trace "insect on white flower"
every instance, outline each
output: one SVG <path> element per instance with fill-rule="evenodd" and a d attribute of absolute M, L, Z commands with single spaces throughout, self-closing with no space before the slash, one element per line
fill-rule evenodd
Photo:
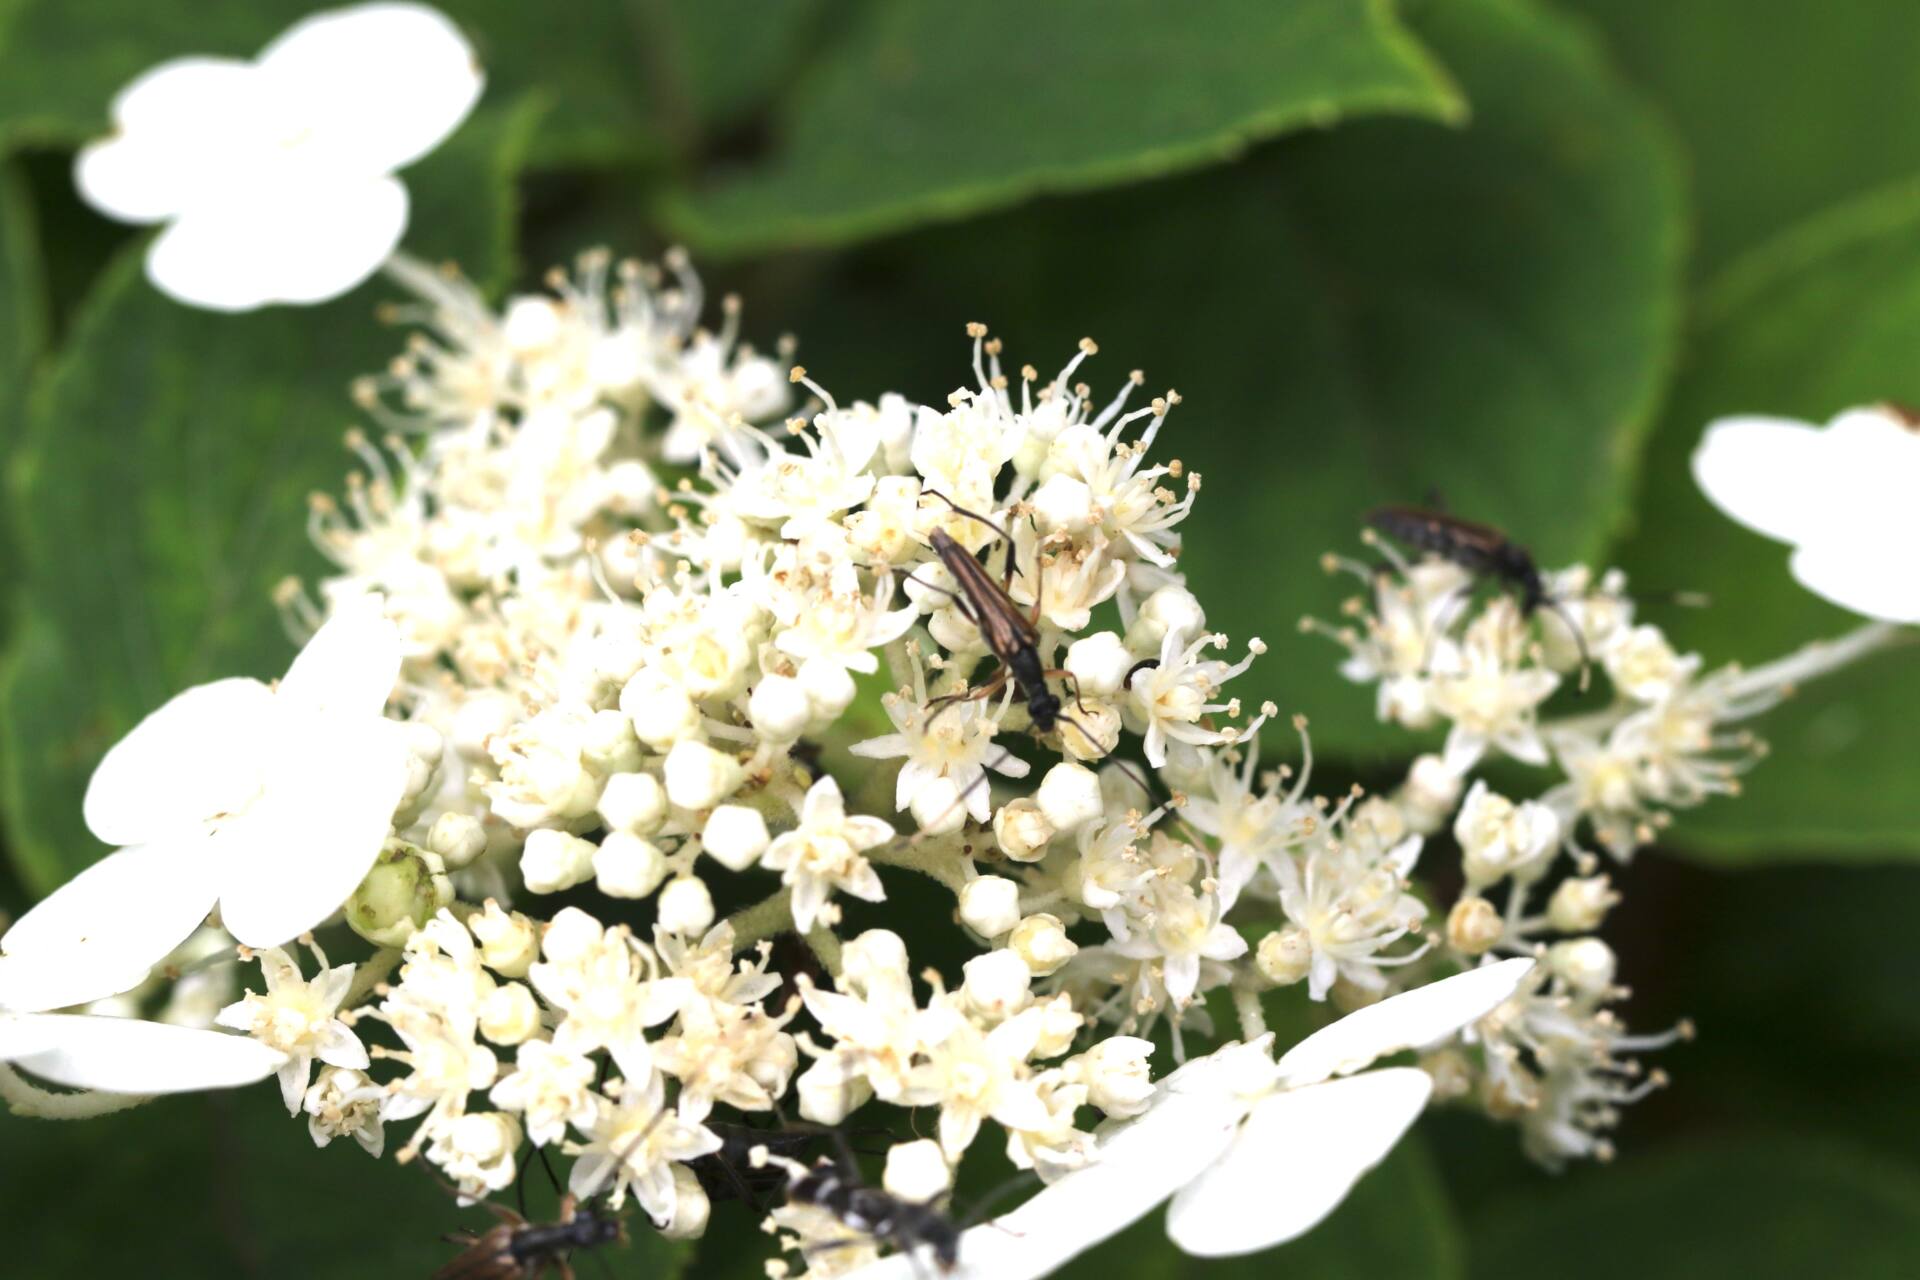
<path fill-rule="evenodd" d="M 274 303 L 310 304 L 333 298 L 360 283 L 394 251 L 408 222 L 408 193 L 393 173 L 429 153 L 467 116 L 484 82 L 470 46 L 451 21 L 430 6 L 375 2 L 310 16 L 281 34 L 252 61 L 202 56 L 178 58 L 150 69 L 123 88 L 112 104 L 114 133 L 84 148 L 76 161 L 75 182 L 89 203 L 122 222 L 167 224 L 148 251 L 147 272 L 155 286 L 183 303 L 223 311 L 243 311 Z"/>
<path fill-rule="evenodd" d="M 23 1010 L 59 1009 L 129 989 L 200 924 L 218 901 L 226 929 L 244 944 L 261 948 L 279 946 L 323 923 L 359 884 L 379 852 L 407 783 L 409 756 L 403 726 L 380 715 L 400 668 L 400 635 L 371 601 L 328 622 L 303 649 L 276 687 L 242 677 L 189 688 L 152 713 L 106 754 L 90 781 L 83 809 L 94 835 L 121 848 L 92 865 L 21 917 L 0 940 L 0 1006 Z"/>
<path fill-rule="evenodd" d="M 1794 548 L 1789 567 L 1794 577 L 1813 593 L 1854 612 L 1892 622 L 1920 623 L 1920 580 L 1909 569 L 1920 556 L 1920 523 L 1913 518 L 1912 496 L 1920 482 L 1920 430 L 1906 413 L 1886 405 L 1847 410 L 1823 427 L 1791 420 L 1761 417 L 1729 417 L 1710 424 L 1692 459 L 1693 476 L 1707 497 L 1728 516 L 1751 529 Z"/>
<path fill-rule="evenodd" d="M 1089 1165 L 1058 1180 L 1010 1214 L 962 1234 L 955 1278 L 1027 1280 L 1045 1275 L 1171 1198 L 1167 1231 L 1176 1245 L 1197 1256 L 1229 1256 L 1272 1247 L 1306 1232 L 1336 1208 L 1359 1178 L 1385 1156 L 1426 1106 L 1433 1079 L 1416 1067 L 1365 1069 L 1379 1057 L 1447 1038 L 1505 1002 L 1525 980 L 1535 962 L 1519 958 L 1476 969 L 1364 1007 L 1307 1038 L 1274 1062 L 1268 1038 L 1224 1047 L 1183 1067 L 1162 1081 L 1145 1112 L 1108 1130 Z M 858 1280 L 909 1280 L 916 1259 L 898 1255 L 858 1271 Z"/>

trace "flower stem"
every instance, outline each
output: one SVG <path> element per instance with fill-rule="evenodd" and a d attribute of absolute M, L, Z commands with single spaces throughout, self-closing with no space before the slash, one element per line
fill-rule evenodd
<path fill-rule="evenodd" d="M 864 851 L 866 856 L 876 864 L 913 870 L 938 881 L 957 895 L 967 884 L 966 866 L 971 861 L 954 835 L 931 838 L 918 843 L 912 838 L 899 839 Z"/>
<path fill-rule="evenodd" d="M 726 923 L 734 930 L 734 951 L 742 951 L 763 940 L 792 929 L 791 889 L 783 887 L 768 897 L 729 916 Z"/>
<path fill-rule="evenodd" d="M 1235 1010 L 1241 1025 L 1243 1042 L 1251 1042 L 1266 1034 L 1268 1029 L 1258 993 L 1249 986 L 1235 985 L 1231 991 Z"/>
<path fill-rule="evenodd" d="M 358 966 L 348 990 L 342 1001 L 342 1008 L 353 1008 L 364 1002 L 374 989 L 388 979 L 398 966 L 403 955 L 403 949 L 394 947 L 382 947 Z"/>
<path fill-rule="evenodd" d="M 44 1090 L 24 1079 L 6 1064 L 0 1064 L 0 1097 L 15 1115 L 52 1120 L 84 1120 L 131 1109 L 153 1100 L 151 1095 L 135 1095 L 88 1091 L 61 1093 Z"/>

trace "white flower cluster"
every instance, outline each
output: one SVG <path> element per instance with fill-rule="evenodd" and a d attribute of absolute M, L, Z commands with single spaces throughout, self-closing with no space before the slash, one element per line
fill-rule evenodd
<path fill-rule="evenodd" d="M 1617 575 L 1555 574 L 1535 615 L 1503 595 L 1469 609 L 1465 569 L 1389 556 L 1343 630 L 1347 676 L 1377 683 L 1382 717 L 1449 735 L 1390 795 L 1313 796 L 1304 721 L 1299 768 L 1261 769 L 1258 734 L 1276 708 L 1246 713 L 1229 688 L 1265 647 L 1220 636 L 1176 566 L 1200 477 L 1151 454 L 1177 395 L 1132 407 L 1141 374 L 1101 401 L 1078 379 L 1090 340 L 1051 378 L 1003 369 L 1000 343 L 972 325 L 972 381 L 935 406 L 890 395 L 848 405 L 741 344 L 732 300 L 717 333 L 701 328 L 702 287 L 677 255 L 660 271 L 596 254 L 496 313 L 458 277 L 399 261 L 416 338 L 357 398 L 386 434 L 348 439 L 366 470 L 310 509 L 313 538 L 340 570 L 311 593 L 291 583 L 279 600 L 307 647 L 278 686 L 230 680 L 181 694 L 108 755 L 89 794 L 88 822 L 124 848 L 48 899 L 0 940 L 0 1059 L 57 1082 L 127 1093 L 231 1084 L 272 1074 L 318 1144 L 346 1136 L 379 1155 L 389 1124 L 418 1121 L 396 1154 L 425 1157 L 468 1198 L 499 1193 L 519 1176 L 522 1143 L 570 1156 L 573 1194 L 635 1200 L 665 1233 L 699 1235 L 713 1207 L 701 1178 L 735 1124 L 840 1123 L 865 1102 L 938 1111 L 936 1136 L 893 1148 L 885 1186 L 915 1202 L 937 1196 L 990 1123 L 1014 1164 L 1120 1224 L 1173 1193 L 1164 1169 L 1120 1195 L 1129 1149 L 1160 1151 L 1192 1106 L 1214 1126 L 1188 1157 L 1260 1163 L 1285 1140 L 1326 1177 L 1256 1232 L 1231 1229 L 1198 1191 L 1175 1198 L 1174 1239 L 1197 1254 L 1262 1247 L 1312 1226 L 1438 1092 L 1516 1119 L 1541 1160 L 1600 1154 L 1650 1041 L 1618 1028 L 1613 955 L 1593 933 L 1616 898 L 1581 833 L 1623 861 L 1681 807 L 1729 790 L 1758 747 L 1733 726 L 1871 642 L 1810 649 L 1764 669 L 1707 673 L 1633 616 Z M 223 925 L 261 962 L 265 990 L 150 1022 L 53 1011 L 107 999 L 128 1015 L 217 902 Z M 915 965 L 883 871 L 928 876 L 954 895 L 957 920 L 980 949 L 953 984 Z M 828 1206 L 794 1202 L 769 1220 L 821 1275 L 873 1259 Z M 1354 1012 L 1276 1060 L 1262 1003 L 1287 989 Z M 1451 829 L 1466 888 L 1439 918 L 1410 880 L 1428 838 Z M 1228 1008 L 1246 1038 L 1153 1085 L 1150 1034 L 1167 1029 L 1176 1061 Z M 1515 804 L 1470 775 L 1492 753 L 1558 771 L 1536 798 Z M 1610 678 L 1607 706 L 1549 720 L 1540 709 L 1590 654 Z M 336 914 L 380 951 L 362 966 L 330 966 L 309 933 Z M 1053 1241 L 1004 1274 L 1038 1274 L 1091 1239 Z M 106 1052 L 114 1035 L 166 1039 L 132 1068 Z M 1360 1069 L 1403 1047 L 1424 1048 L 1426 1071 Z M 841 936 L 843 908 L 895 924 Z M 0 1066 L 15 1105 L 48 1104 Z M 308 979 L 286 946 L 299 938 L 320 965 Z M 775 936 L 795 935 L 797 959 L 773 966 Z"/>

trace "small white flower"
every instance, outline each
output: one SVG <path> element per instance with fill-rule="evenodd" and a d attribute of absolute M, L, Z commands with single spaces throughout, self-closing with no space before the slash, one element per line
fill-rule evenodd
<path fill-rule="evenodd" d="M 147 255 L 148 276 L 161 291 L 192 305 L 237 312 L 276 302 L 314 304 L 358 285 L 395 249 L 407 222 L 408 192 L 392 173 L 429 153 L 463 120 L 479 96 L 483 80 L 470 46 L 446 17 L 422 4 L 374 3 L 310 16 L 277 37 L 253 62 L 211 57 L 184 57 L 155 67 L 128 84 L 113 101 L 114 135 L 85 148 L 76 161 L 76 183 L 88 201 L 115 218 L 134 223 L 168 223 Z"/>
<path fill-rule="evenodd" d="M 384 1151 L 384 1124 L 382 1118 L 382 1107 L 387 1091 L 360 1071 L 329 1066 L 322 1069 L 313 1085 L 305 1093 L 303 1106 L 308 1116 L 309 1133 L 317 1147 L 325 1147 L 336 1137 L 350 1136 L 370 1155 L 377 1159 Z"/>
<path fill-rule="evenodd" d="M 1906 415 L 1886 406 L 1849 409 L 1823 427 L 1790 420 L 1759 417 L 1728 418 L 1711 423 L 1692 459 L 1694 477 L 1707 497 L 1730 517 L 1758 533 L 1793 546 L 1789 570 L 1810 591 L 1855 612 L 1893 622 L 1920 623 L 1920 579 L 1907 568 L 1920 561 L 1920 525 L 1912 519 L 1913 495 L 1920 484 L 1920 432 Z"/>
<path fill-rule="evenodd" d="M 521 1126 L 514 1116 L 501 1112 L 467 1113 L 435 1132 L 426 1150 L 427 1159 L 441 1167 L 465 1199 L 477 1200 L 512 1185 L 517 1173 L 516 1153 L 522 1138 Z"/>
<path fill-rule="evenodd" d="M 538 1147 L 561 1141 L 569 1124 L 584 1131 L 591 1126 L 597 1100 L 593 1090 L 597 1069 L 595 1062 L 585 1055 L 539 1040 L 530 1040 L 518 1046 L 515 1069 L 494 1085 L 488 1097 L 496 1107 L 521 1114 L 528 1138 Z"/>
<path fill-rule="evenodd" d="M 881 704 L 898 731 L 852 745 L 852 754 L 872 759 L 906 758 L 896 780 L 896 810 L 912 808 L 921 792 L 936 780 L 946 779 L 961 798 L 966 810 L 977 822 L 988 823 L 993 809 L 985 775 L 989 769 L 1008 777 L 1021 778 L 1029 773 L 1029 764 L 993 742 L 1000 727 L 998 716 L 985 699 L 948 702 L 927 708 L 923 689 L 918 696 L 906 691 L 884 694 Z"/>
<path fill-rule="evenodd" d="M 892 1144 L 887 1153 L 882 1185 L 889 1194 L 914 1203 L 930 1203 L 944 1195 L 951 1185 L 952 1171 L 938 1143 L 930 1139 Z"/>
<path fill-rule="evenodd" d="M 1430 695 L 1433 708 L 1453 722 L 1444 753 L 1445 765 L 1456 773 L 1466 773 L 1491 744 L 1522 763 L 1546 764 L 1547 752 L 1537 727 L 1537 708 L 1559 685 L 1558 675 L 1528 663 L 1528 629 L 1516 603 L 1504 595 L 1492 601 L 1468 626 L 1460 643 L 1437 655 Z"/>
<path fill-rule="evenodd" d="M 800 808 L 798 827 L 772 840 L 761 860 L 765 867 L 782 872 L 782 881 L 792 887 L 792 913 L 797 930 L 810 931 L 835 889 L 870 902 L 884 901 L 885 893 L 877 873 L 861 852 L 889 840 L 894 835 L 891 825 L 876 817 L 846 814 L 841 791 L 831 776 L 824 776 L 810 787 Z"/>
<path fill-rule="evenodd" d="M 1534 800 L 1517 804 L 1489 790 L 1484 781 L 1476 781 L 1461 806 L 1452 831 L 1462 850 L 1467 880 L 1470 886 L 1485 887 L 1510 875 L 1522 883 L 1531 883 L 1546 872 L 1561 835 L 1561 822 L 1550 807 Z"/>
<path fill-rule="evenodd" d="M 643 1209 L 658 1225 L 672 1221 L 676 1215 L 678 1190 L 672 1171 L 673 1163 L 691 1160 L 720 1149 L 721 1138 L 664 1105 L 664 1079 L 651 1071 L 644 1085 L 623 1083 L 613 1098 L 599 1097 L 585 1143 L 567 1141 L 561 1149 L 577 1158 L 568 1178 L 571 1193 L 582 1200 L 605 1190 L 610 1206 L 617 1209 L 631 1190 Z"/>
<path fill-rule="evenodd" d="M 200 924 L 218 901 L 226 929 L 249 947 L 277 947 L 320 924 L 346 900 L 379 855 L 407 781 L 409 755 L 402 726 L 380 715 L 401 667 L 399 632 L 370 605 L 344 612 L 320 628 L 276 687 L 238 677 L 188 689 L 148 716 L 106 754 L 91 779 L 85 801 L 86 823 L 99 838 L 124 847 L 88 868 L 20 918 L 0 941 L 0 1007 L 48 1009 L 64 1007 L 128 989 Z"/>
<path fill-rule="evenodd" d="M 299 1113 L 315 1058 L 328 1066 L 363 1071 L 370 1065 L 366 1050 L 347 1023 L 338 1016 L 339 1007 L 351 984 L 355 966 L 349 964 L 328 968 L 324 952 L 315 944 L 310 946 L 320 970 L 312 980 L 302 978 L 297 961 L 282 948 L 266 948 L 257 953 L 267 991 L 262 995 L 249 991 L 241 1000 L 219 1011 L 217 1024 L 245 1032 L 288 1056 L 279 1073 L 283 1096 L 290 1114 Z"/>

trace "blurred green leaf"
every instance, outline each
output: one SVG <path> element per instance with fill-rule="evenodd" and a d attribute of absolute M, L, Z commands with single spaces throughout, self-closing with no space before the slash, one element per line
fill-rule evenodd
<path fill-rule="evenodd" d="M 0 162 L 0 447 L 15 437 L 17 407 L 28 374 L 45 341 L 46 302 L 31 204 L 19 165 Z"/>
<path fill-rule="evenodd" d="M 252 1276 L 326 1280 L 428 1276 L 459 1252 L 439 1237 L 452 1230 L 484 1231 L 495 1221 L 479 1208 L 460 1209 L 424 1168 L 398 1165 L 390 1155 L 401 1139 L 390 1129 L 388 1157 L 375 1162 L 349 1140 L 315 1150 L 303 1119 L 288 1118 L 270 1085 L 242 1093 L 173 1098 L 93 1121 L 50 1122 L 0 1115 L 0 1142 L 9 1157 L 0 1167 L 0 1196 L 11 1224 L 34 1227 L 9 1233 L 7 1273 L 27 1277 L 134 1275 L 160 1280 L 203 1280 L 207 1277 Z M 628 1223 L 633 1244 L 599 1255 L 621 1274 L 673 1280 L 686 1251 L 654 1233 L 643 1220 Z"/>
<path fill-rule="evenodd" d="M 1677 644 L 1699 649 L 1712 663 L 1736 659 L 1752 666 L 1812 639 L 1839 634 L 1860 621 L 1801 590 L 1787 574 L 1788 548 L 1749 532 L 1718 513 L 1693 486 L 1687 459 L 1708 420 L 1727 413 L 1756 412 L 1823 421 L 1845 407 L 1887 399 L 1920 403 L 1920 185 L 1909 185 L 1851 204 L 1785 236 L 1735 264 L 1706 293 L 1686 365 L 1648 455 L 1639 527 L 1617 557 L 1641 585 L 1705 591 L 1714 607 L 1659 614 Z M 1743 794 L 1683 815 L 1670 840 L 1678 850 L 1731 863 L 1796 858 L 1871 860 L 1920 853 L 1920 792 L 1912 786 L 1912 766 L 1920 747 L 1920 654 L 1895 651 L 1803 689 L 1798 698 L 1756 722 L 1774 750 L 1747 777 Z"/>
<path fill-rule="evenodd" d="M 99 848 L 80 821 L 80 796 L 98 756 L 141 716 L 186 686 L 227 674 L 278 675 L 291 651 L 270 597 L 277 580 L 318 567 L 305 530 L 307 494 L 337 488 L 347 463 L 340 432 L 353 415 L 346 392 L 353 377 L 380 367 L 399 341 L 371 317 L 371 297 L 392 291 L 377 282 L 319 309 L 277 308 L 235 317 L 192 310 L 166 299 L 143 281 L 137 253 L 128 253 L 99 285 L 30 407 L 27 444 L 11 462 L 9 506 L 20 550 L 19 631 L 0 666 L 0 809 L 8 820 L 10 852 L 27 887 L 43 893 L 97 856 Z M 506 218 L 529 109 L 483 115 L 414 175 L 421 250 L 467 263 L 481 280 L 501 279 L 511 258 Z"/>
<path fill-rule="evenodd" d="M 1029 360 L 1049 378 L 1089 331 L 1103 346 L 1084 374 L 1102 397 L 1141 364 L 1152 392 L 1173 385 L 1185 395 L 1153 450 L 1205 475 L 1183 565 L 1216 625 L 1240 643 L 1258 634 L 1273 650 L 1228 689 L 1252 709 L 1266 698 L 1311 716 L 1317 745 L 1342 754 L 1406 748 L 1405 733 L 1375 724 L 1371 691 L 1336 679 L 1337 646 L 1296 631 L 1303 612 L 1332 617 L 1352 581 L 1329 582 L 1317 561 L 1331 547 L 1357 553 L 1361 513 L 1378 501 L 1416 501 L 1437 485 L 1460 511 L 1505 524 L 1550 561 L 1596 552 L 1616 526 L 1676 337 L 1682 203 L 1664 135 L 1633 95 L 1612 78 L 1579 30 L 1519 0 L 1449 0 L 1422 13 L 1417 31 L 1456 72 L 1476 106 L 1472 124 L 1460 132 L 1412 121 L 1359 121 L 1331 135 L 1289 138 L 1227 170 L 1037 207 L 980 223 L 905 236 L 831 264 L 778 263 L 738 285 L 760 314 L 791 322 L 809 370 L 844 400 L 893 388 L 936 404 L 967 378 L 962 322 L 988 320 L 1007 340 L 1012 369 Z"/>
<path fill-rule="evenodd" d="M 1759 1139 L 1708 1144 L 1637 1159 L 1568 1187 L 1513 1196 L 1476 1215 L 1470 1226 L 1469 1255 L 1474 1276 L 1552 1275 L 1558 1280 L 1617 1280 L 1622 1274 L 1652 1280 L 1751 1280 L 1755 1277 L 1845 1274 L 1850 1280 L 1892 1280 L 1920 1275 L 1920 1180 L 1908 1169 L 1848 1148 L 1810 1142 Z"/>
<path fill-rule="evenodd" d="M 1703 273 L 1718 269 L 1739 253 L 1838 201 L 1920 172 L 1920 80 L 1911 73 L 1920 56 L 1920 8 L 1879 0 L 1827 0 L 1818 4 L 1755 4 L 1749 0 L 1572 0 L 1606 34 L 1626 73 L 1656 97 L 1690 151 L 1699 221 L 1697 265 Z"/>
<path fill-rule="evenodd" d="M 1376 1170 L 1365 1176 L 1339 1210 L 1303 1238 L 1269 1251 L 1234 1259 L 1198 1260 L 1177 1251 L 1165 1237 L 1164 1210 L 1156 1210 L 1140 1223 L 1087 1253 L 1058 1273 L 1062 1280 L 1169 1280 L 1194 1275 L 1209 1280 L 1260 1280 L 1265 1277 L 1296 1276 L 1322 1280 L 1450 1280 L 1464 1275 L 1460 1233 L 1431 1160 L 1419 1142 L 1410 1138 Z"/>
<path fill-rule="evenodd" d="M 1153 177 L 1238 156 L 1252 141 L 1354 115 L 1391 112 L 1455 119 L 1463 113 L 1460 99 L 1382 0 L 1203 0 L 1172 10 L 1154 0 L 1072 0 L 1037 6 L 1006 0 L 978 0 L 965 6 L 886 3 L 869 6 L 866 20 L 841 32 L 776 121 L 782 141 L 768 161 L 677 204 L 670 214 L 689 238 L 710 252 L 842 243 L 930 220 L 951 219 L 1011 204 L 1040 192 L 1076 190 Z"/>

